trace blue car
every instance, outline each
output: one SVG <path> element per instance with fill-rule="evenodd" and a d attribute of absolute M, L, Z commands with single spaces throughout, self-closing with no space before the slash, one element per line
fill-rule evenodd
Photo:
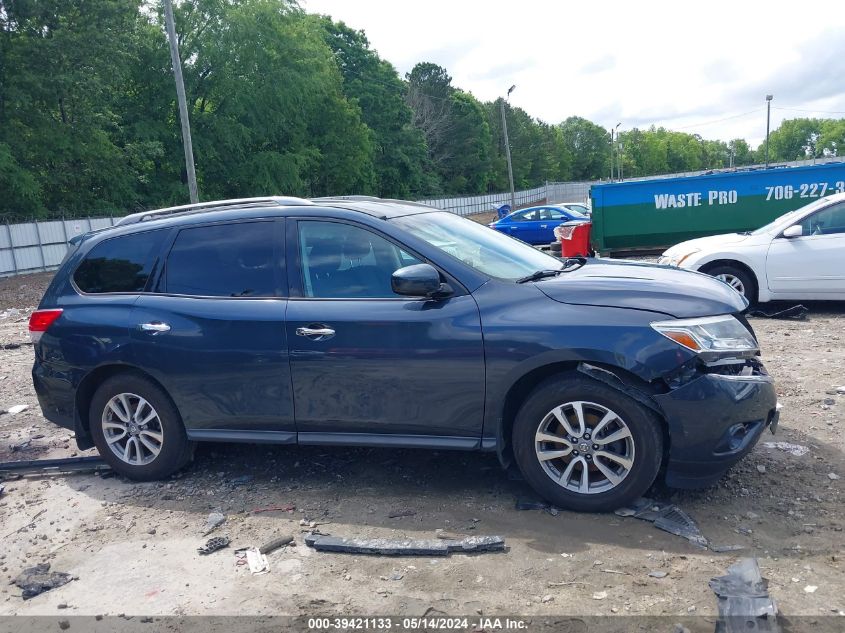
<path fill-rule="evenodd" d="M 133 480 L 159 480 L 188 465 L 199 441 L 428 448 L 495 451 L 505 468 L 514 462 L 532 487 L 554 505 L 585 511 L 611 510 L 638 498 L 662 472 L 670 486 L 706 486 L 752 449 L 764 429 L 777 425 L 775 384 L 760 362 L 757 342 L 742 313 L 748 302 L 729 286 L 709 276 L 665 267 L 608 260 L 560 260 L 457 215 L 410 203 L 372 199 L 324 199 L 268 198 L 216 202 L 131 215 L 113 227 L 76 238 L 29 323 L 35 354 L 32 376 L 42 411 L 50 421 L 74 431 L 80 449 L 95 447 L 115 471 Z"/>
<path fill-rule="evenodd" d="M 556 240 L 553 232 L 554 228 L 565 222 L 575 220 L 589 220 L 589 216 L 569 207 L 551 205 L 532 207 L 517 211 L 487 225 L 498 231 L 519 239 L 527 243 L 537 245 L 547 245 L 551 242 Z"/>

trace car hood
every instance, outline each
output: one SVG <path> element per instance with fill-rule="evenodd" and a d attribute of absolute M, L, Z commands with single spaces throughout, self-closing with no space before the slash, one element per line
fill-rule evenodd
<path fill-rule="evenodd" d="M 537 288 L 550 298 L 561 303 L 625 308 L 658 312 L 679 318 L 688 318 L 741 312 L 747 307 L 747 300 L 726 284 L 710 276 L 671 267 L 608 259 L 591 259 L 579 269 L 535 282 Z"/>
<path fill-rule="evenodd" d="M 677 254 L 685 254 L 695 251 L 719 250 L 729 246 L 744 245 L 750 245 L 759 241 L 759 236 L 737 233 L 708 236 L 682 242 L 666 250 L 662 256 L 673 256 Z"/>

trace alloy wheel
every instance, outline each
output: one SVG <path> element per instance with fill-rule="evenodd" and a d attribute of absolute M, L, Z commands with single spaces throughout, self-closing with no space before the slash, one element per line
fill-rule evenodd
<path fill-rule="evenodd" d="M 728 284 L 738 292 L 743 295 L 745 295 L 746 291 L 745 287 L 741 279 L 734 275 L 728 273 L 716 274 L 716 278 Z"/>
<path fill-rule="evenodd" d="M 583 401 L 572 401 L 555 407 L 542 420 L 535 435 L 535 450 L 537 458 L 544 471 L 555 483 L 572 492 L 583 494 L 595 494 L 609 491 L 619 485 L 630 473 L 635 457 L 634 441 L 630 430 L 623 418 L 605 406 L 596 403 Z"/>
<path fill-rule="evenodd" d="M 146 399 L 131 393 L 120 393 L 109 400 L 104 408 L 101 421 L 104 437 L 111 451 L 122 461 L 133 466 L 140 466 L 148 464 L 155 460 L 161 452 L 164 436 L 160 418 L 153 406 Z"/>

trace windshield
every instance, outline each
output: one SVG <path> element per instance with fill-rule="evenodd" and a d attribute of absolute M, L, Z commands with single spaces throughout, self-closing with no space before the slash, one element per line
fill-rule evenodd
<path fill-rule="evenodd" d="M 802 207 L 780 216 L 768 224 L 751 232 L 750 235 L 761 235 L 777 229 L 785 228 L 802 216 L 807 213 L 824 206 L 830 201 L 826 198 L 822 198 Z"/>
<path fill-rule="evenodd" d="M 543 269 L 559 270 L 562 266 L 561 261 L 515 239 L 475 222 L 447 212 L 435 212 L 398 217 L 390 220 L 415 236 L 488 276 L 509 280 L 517 280 Z"/>
<path fill-rule="evenodd" d="M 580 219 L 589 219 L 585 212 L 586 212 L 586 208 L 580 205 L 564 205 L 565 208 L 570 215 L 575 218 Z"/>

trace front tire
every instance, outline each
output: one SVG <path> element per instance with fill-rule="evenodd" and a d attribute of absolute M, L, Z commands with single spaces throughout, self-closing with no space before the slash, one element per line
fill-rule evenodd
<path fill-rule="evenodd" d="M 578 374 L 570 373 L 550 378 L 538 385 L 527 398 L 518 413 L 513 428 L 513 447 L 516 461 L 526 480 L 541 496 L 556 506 L 572 510 L 593 512 L 612 511 L 642 496 L 654 482 L 660 467 L 663 453 L 663 436 L 659 419 L 652 411 L 613 388 Z"/>
<path fill-rule="evenodd" d="M 89 413 L 90 430 L 95 444 L 102 458 L 119 474 L 138 481 L 149 481 L 166 478 L 190 462 L 193 446 L 188 440 L 179 412 L 166 393 L 157 385 L 148 379 L 134 374 L 119 374 L 104 381 L 96 391 L 91 401 Z"/>
<path fill-rule="evenodd" d="M 728 265 L 720 265 L 703 271 L 712 276 L 717 278 L 731 286 L 735 290 L 744 296 L 752 304 L 756 303 L 758 296 L 758 291 L 756 281 L 749 273 L 739 267 Z"/>

